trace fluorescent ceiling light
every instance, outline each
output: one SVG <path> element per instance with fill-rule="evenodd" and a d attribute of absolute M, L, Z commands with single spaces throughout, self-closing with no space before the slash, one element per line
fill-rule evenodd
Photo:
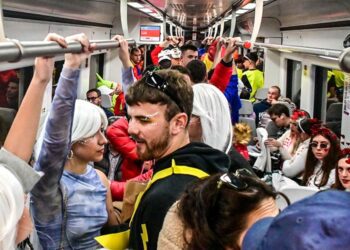
<path fill-rule="evenodd" d="M 277 49 L 281 52 L 290 53 L 293 53 L 293 51 L 286 49 L 280 48 L 282 49 Z"/>
<path fill-rule="evenodd" d="M 238 14 L 243 14 L 247 12 L 249 10 L 245 9 L 240 9 L 235 12 Z"/>
<path fill-rule="evenodd" d="M 320 58 L 331 60 L 338 61 L 338 58 L 334 57 L 325 56 L 319 55 Z"/>
<path fill-rule="evenodd" d="M 128 2 L 128 5 L 132 6 L 130 7 L 139 8 L 143 8 L 145 7 L 141 4 L 136 2 Z"/>
<path fill-rule="evenodd" d="M 247 10 L 255 9 L 256 4 L 254 3 L 250 3 L 242 7 L 244 9 L 249 9 Z"/>
<path fill-rule="evenodd" d="M 152 13 L 154 12 L 150 9 L 146 8 L 140 8 L 139 10 L 146 13 Z"/>

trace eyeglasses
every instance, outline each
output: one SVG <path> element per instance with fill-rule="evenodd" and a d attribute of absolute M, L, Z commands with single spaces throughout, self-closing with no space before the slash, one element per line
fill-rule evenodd
<path fill-rule="evenodd" d="M 313 148 L 317 148 L 319 145 L 321 149 L 327 149 L 330 145 L 328 143 L 322 142 L 319 143 L 315 141 L 314 141 L 310 143 L 310 146 Z"/>
<path fill-rule="evenodd" d="M 248 184 L 241 179 L 240 180 L 240 176 L 245 176 L 252 177 L 254 176 L 249 170 L 245 169 L 239 169 L 234 173 L 226 173 L 220 176 L 217 187 L 219 189 L 224 184 L 236 190 L 241 191 L 245 190 L 248 188 Z"/>
<path fill-rule="evenodd" d="M 147 72 L 145 80 L 146 84 L 151 87 L 155 88 L 161 91 L 165 94 L 178 106 L 182 113 L 183 111 L 184 113 L 184 108 L 179 104 L 181 103 L 179 99 L 177 96 L 172 94 L 168 89 L 168 85 L 167 81 L 160 76 L 154 72 Z"/>
<path fill-rule="evenodd" d="M 97 97 L 87 97 L 87 101 L 90 101 L 88 102 L 93 101 L 94 101 L 98 98 L 99 98 L 99 96 Z"/>

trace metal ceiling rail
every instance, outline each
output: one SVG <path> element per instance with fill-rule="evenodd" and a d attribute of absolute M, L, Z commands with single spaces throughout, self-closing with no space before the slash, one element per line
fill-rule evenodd
<path fill-rule="evenodd" d="M 78 53 L 82 51 L 82 45 L 78 42 L 68 42 L 67 48 L 63 48 L 55 42 L 40 41 L 20 42 L 16 40 L 9 40 L 5 42 L 0 42 L 0 61 L 5 61 L 12 62 L 19 61 L 26 58 L 32 58 L 40 56 L 53 56 L 61 54 L 70 53 Z M 96 43 L 96 50 L 110 49 L 119 47 L 119 42 L 111 40 L 91 40 L 90 43 Z M 135 40 L 131 39 L 126 39 L 131 46 L 136 44 Z"/>
<path fill-rule="evenodd" d="M 275 44 L 259 43 L 252 43 L 248 41 L 244 42 L 237 42 L 237 45 L 243 47 L 247 49 L 252 49 L 253 47 L 258 48 L 264 48 L 273 50 L 277 50 L 281 52 L 294 53 L 300 53 L 318 56 L 333 58 L 336 60 L 338 60 L 340 68 L 344 71 L 349 73 L 350 71 L 350 50 L 349 48 L 342 51 L 340 50 L 331 50 L 314 48 L 294 46 L 282 45 Z"/>

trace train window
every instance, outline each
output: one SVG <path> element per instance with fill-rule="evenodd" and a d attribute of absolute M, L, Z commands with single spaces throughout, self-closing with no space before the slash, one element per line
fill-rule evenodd
<path fill-rule="evenodd" d="M 287 85 L 286 97 L 290 98 L 297 106 L 298 107 L 300 107 L 300 103 L 301 85 L 301 76 L 302 78 L 301 69 L 301 63 L 302 62 L 293 60 L 287 59 L 287 80 L 286 87 Z"/>
<path fill-rule="evenodd" d="M 95 55 L 92 55 L 90 61 L 90 76 L 89 89 L 97 87 L 96 86 L 97 80 L 96 73 L 98 73 L 102 78 L 103 76 L 104 57 L 104 54 L 99 54 Z"/>
<path fill-rule="evenodd" d="M 19 106 L 28 87 L 30 83 L 33 73 L 33 67 L 24 67 L 26 68 L 8 70 L 0 72 L 0 147 L 3 143 L 10 128 Z"/>
<path fill-rule="evenodd" d="M 325 119 L 326 110 L 327 106 L 327 73 L 328 69 L 319 66 L 315 66 L 315 78 L 314 99 L 314 110 L 313 115 L 314 117 L 324 121 Z"/>
<path fill-rule="evenodd" d="M 64 61 L 56 61 L 54 65 L 54 68 L 52 80 L 52 97 L 54 96 L 56 88 L 58 83 L 59 77 L 61 73 L 63 67 Z"/>

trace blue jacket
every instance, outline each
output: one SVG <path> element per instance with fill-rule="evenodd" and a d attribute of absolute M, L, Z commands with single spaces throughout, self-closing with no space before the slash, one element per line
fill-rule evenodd
<path fill-rule="evenodd" d="M 234 124 L 238 122 L 239 120 L 239 110 L 241 107 L 241 103 L 240 98 L 238 95 L 238 76 L 236 75 L 232 75 L 230 79 L 229 83 L 226 88 L 224 94 L 227 99 L 229 103 L 231 112 L 231 116 L 232 124 Z"/>

